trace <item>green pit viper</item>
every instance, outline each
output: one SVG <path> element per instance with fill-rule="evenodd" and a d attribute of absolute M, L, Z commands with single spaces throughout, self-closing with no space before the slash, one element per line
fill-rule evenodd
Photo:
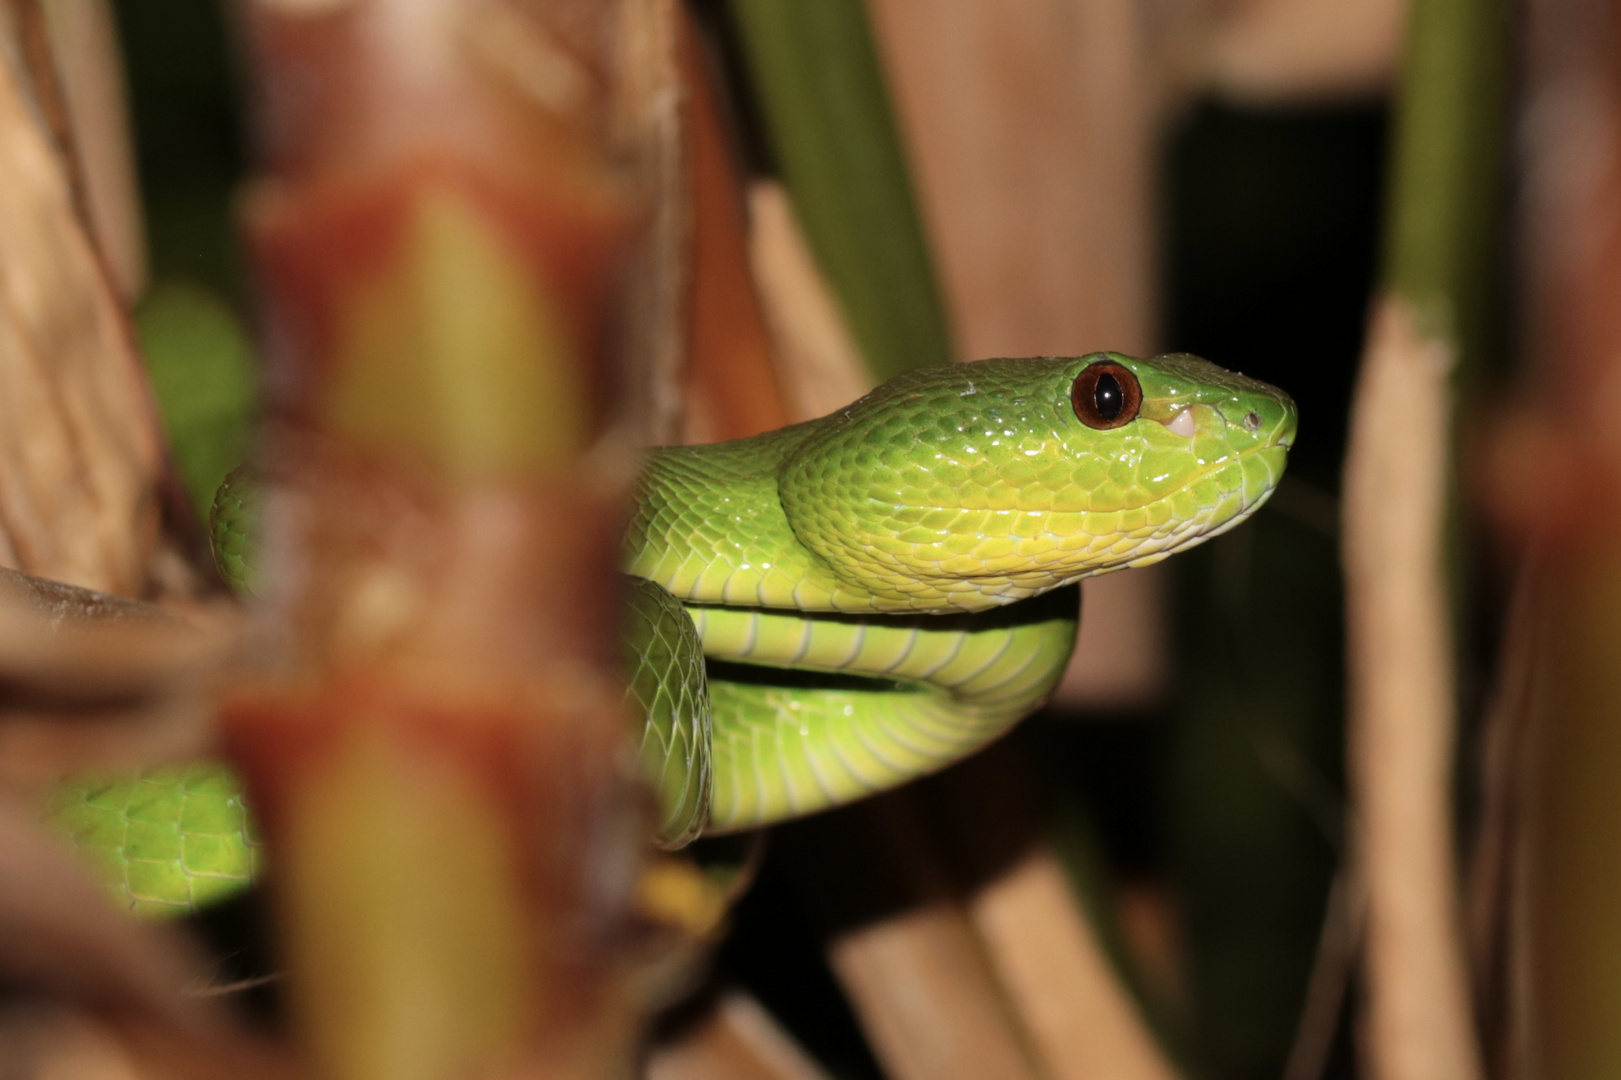
<path fill-rule="evenodd" d="M 754 828 L 847 802 L 931 772 L 980 748 L 1040 705 L 1054 689 L 1073 650 L 1079 613 L 1078 579 L 1148 564 L 1230 529 L 1263 504 L 1279 482 L 1297 429 L 1294 403 L 1277 389 L 1184 354 L 1138 359 L 1106 352 L 1076 358 L 1004 359 L 912 370 L 830 416 L 731 443 L 652 449 L 641 472 L 624 548 L 631 699 L 642 713 L 641 754 L 661 803 L 656 839 L 673 848 L 701 834 Z M 197 763 L 62 787 L 52 815 L 65 833 L 102 866 L 121 899 L 140 912 L 184 912 L 242 888 L 258 873 L 258 848 L 240 791 L 223 766 Z M 240 586 L 247 573 L 243 494 L 228 483 L 216 500 L 212 533 L 222 572 Z"/>

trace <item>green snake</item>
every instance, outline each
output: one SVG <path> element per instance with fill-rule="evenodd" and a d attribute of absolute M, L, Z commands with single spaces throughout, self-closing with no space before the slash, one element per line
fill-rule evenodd
<path fill-rule="evenodd" d="M 1110 353 L 1079 357 L 984 361 L 910 371 L 830 416 L 729 443 L 652 449 L 640 474 L 624 548 L 630 697 L 640 715 L 641 756 L 661 802 L 656 839 L 673 848 L 701 834 L 754 828 L 858 799 L 943 767 L 985 745 L 1040 705 L 1054 689 L 1074 648 L 1082 577 L 1152 563 L 1237 525 L 1267 500 L 1281 477 L 1297 426 L 1294 403 L 1279 390 L 1185 354 L 1138 359 Z M 257 873 L 258 851 L 241 794 L 222 766 L 196 763 L 63 787 L 52 813 L 63 830 L 102 866 L 121 897 L 139 911 L 184 911 L 240 888 Z M 216 501 L 214 540 L 222 572 L 240 581 L 247 572 L 242 493 L 226 488 Z"/>

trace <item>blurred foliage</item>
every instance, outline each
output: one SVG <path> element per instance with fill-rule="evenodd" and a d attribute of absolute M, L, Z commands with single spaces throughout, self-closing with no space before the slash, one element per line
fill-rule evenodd
<path fill-rule="evenodd" d="M 243 120 L 224 12 L 213 0 L 113 0 L 130 89 L 140 187 L 146 221 L 153 284 L 137 307 L 137 327 L 179 474 L 193 509 L 206 521 L 215 487 L 248 452 L 257 395 L 257 377 L 251 348 L 239 316 L 247 299 L 232 203 L 244 171 Z"/>
<path fill-rule="evenodd" d="M 1473 347 L 1479 339 L 1499 194 L 1505 79 L 1504 45 L 1512 6 L 1505 0 L 1415 3 L 1404 66 L 1405 82 L 1397 102 L 1381 279 L 1393 292 L 1417 306 L 1429 332 L 1461 339 L 1464 374 L 1474 364 Z"/>
<path fill-rule="evenodd" d="M 191 504 L 201 520 L 206 522 L 216 489 L 230 471 L 243 461 L 249 451 L 257 396 L 257 375 L 251 347 L 234 315 L 224 303 L 202 287 L 186 283 L 161 282 L 150 289 L 136 312 L 141 345 L 171 445 L 172 455 Z"/>
<path fill-rule="evenodd" d="M 907 166 L 862 0 L 730 0 L 729 8 L 760 111 L 766 139 L 810 245 L 839 300 L 868 366 L 880 381 L 923 364 L 948 362 L 952 357 L 949 332 Z"/>
<path fill-rule="evenodd" d="M 201 283 L 238 305 L 245 299 L 246 286 L 233 215 L 233 200 L 245 163 L 242 109 L 225 19 L 225 7 L 214 0 L 113 0 L 131 91 L 137 162 L 148 233 L 151 272 L 154 282 L 176 277 Z"/>

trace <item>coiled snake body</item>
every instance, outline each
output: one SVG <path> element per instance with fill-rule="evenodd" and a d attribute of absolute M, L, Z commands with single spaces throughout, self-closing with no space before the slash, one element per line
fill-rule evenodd
<path fill-rule="evenodd" d="M 1268 498 L 1281 476 L 1297 423 L 1288 395 L 1190 356 L 1093 356 L 989 361 L 911 371 L 831 416 L 732 443 L 653 450 L 643 470 L 627 535 L 629 692 L 645 713 L 641 754 L 662 800 L 658 840 L 674 847 L 703 832 L 747 829 L 852 800 L 939 768 L 982 746 L 1039 705 L 1055 687 L 1074 645 L 1080 578 L 1158 560 L 1237 525 Z M 140 908 L 185 909 L 240 886 L 252 874 L 253 854 L 240 795 L 217 766 L 188 766 L 64 789 L 55 814 L 68 833 L 103 864 L 122 895 Z M 215 518 L 215 545 L 227 574 L 241 572 L 238 523 L 228 512 Z"/>

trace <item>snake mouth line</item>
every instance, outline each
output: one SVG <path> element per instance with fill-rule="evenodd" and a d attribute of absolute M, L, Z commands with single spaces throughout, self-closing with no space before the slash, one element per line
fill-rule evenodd
<path fill-rule="evenodd" d="M 1181 409 L 1169 419 L 1156 421 L 1178 437 L 1192 439 L 1198 435 L 1197 422 L 1194 411 L 1197 406 L 1191 403 Z M 1235 422 L 1217 406 L 1208 406 L 1220 418 L 1226 427 L 1239 427 L 1252 436 L 1259 433 L 1261 421 L 1259 414 L 1252 410 L 1245 413 L 1240 421 Z M 1289 430 L 1277 435 L 1273 441 L 1255 449 L 1263 449 L 1276 447 L 1291 448 L 1296 434 L 1295 430 Z"/>

